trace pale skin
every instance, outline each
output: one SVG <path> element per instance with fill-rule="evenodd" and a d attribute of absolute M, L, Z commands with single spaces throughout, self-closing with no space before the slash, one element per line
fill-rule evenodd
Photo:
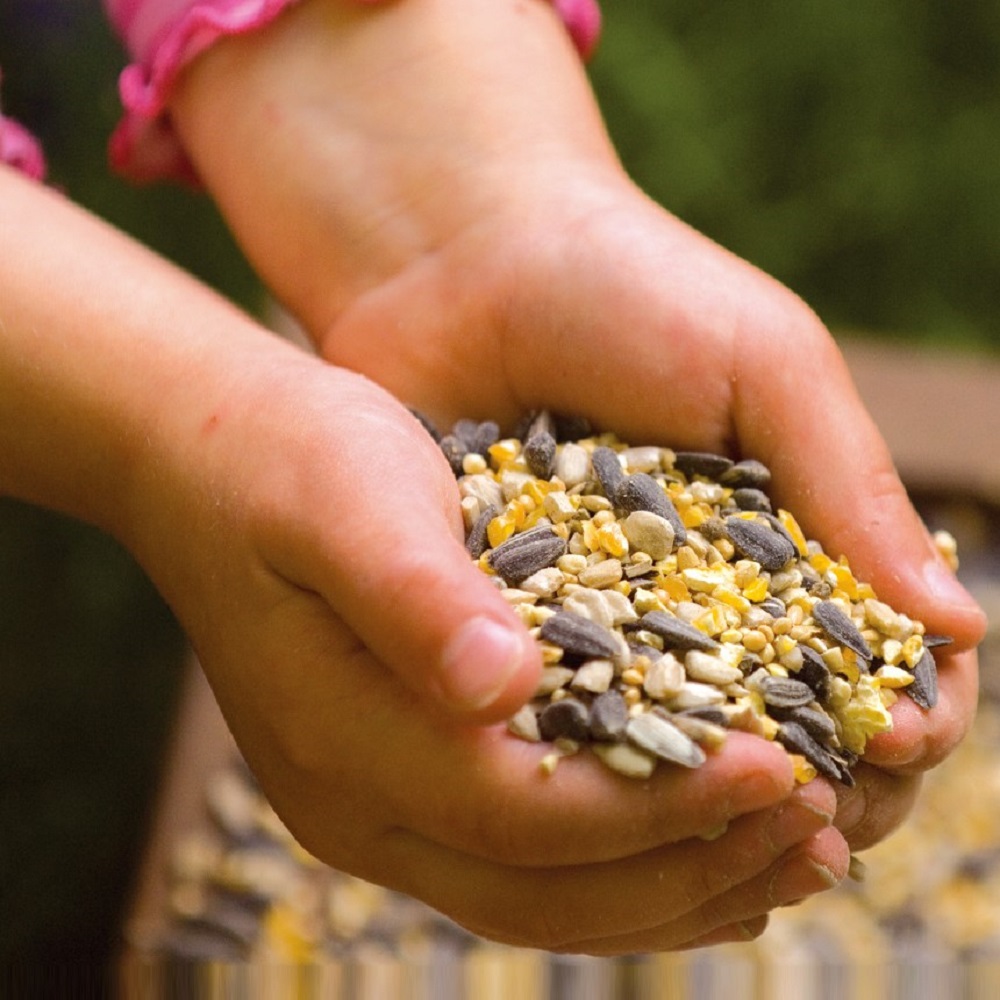
<path fill-rule="evenodd" d="M 881 839 L 904 817 L 923 771 L 943 759 L 969 725 L 976 694 L 974 646 L 984 629 L 980 611 L 947 574 L 911 507 L 828 333 L 798 298 L 653 205 L 626 179 L 609 145 L 580 66 L 551 10 L 532 1 L 407 0 L 375 8 L 307 0 L 262 32 L 217 44 L 188 68 L 174 97 L 173 118 L 197 168 L 263 277 L 307 329 L 323 361 L 282 343 L 194 282 L 56 197 L 2 172 L 3 230 L 22 252 L 0 255 L 0 448 L 4 491 L 95 521 L 134 551 L 187 629 L 236 738 L 278 811 L 306 847 L 331 864 L 421 897 L 480 933 L 511 943 L 604 954 L 684 947 L 757 935 L 774 907 L 826 889 L 845 876 L 849 850 Z M 540 663 L 530 640 L 464 552 L 452 473 L 399 398 L 444 422 L 464 414 L 509 421 L 535 405 L 584 414 L 631 440 L 751 454 L 772 466 L 778 499 L 896 606 L 958 640 L 940 660 L 941 701 L 931 714 L 901 700 L 893 733 L 873 741 L 855 793 L 839 795 L 822 780 L 796 789 L 783 750 L 739 733 L 698 772 L 661 768 L 649 783 L 628 782 L 581 754 L 544 779 L 537 766 L 544 749 L 509 738 L 501 722 L 532 690 Z"/>

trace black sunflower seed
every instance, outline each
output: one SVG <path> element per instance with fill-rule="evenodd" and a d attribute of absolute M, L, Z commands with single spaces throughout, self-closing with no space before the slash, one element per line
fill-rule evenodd
<path fill-rule="evenodd" d="M 938 691 L 936 663 L 930 650 L 925 648 L 921 657 L 912 670 L 914 680 L 906 689 L 912 699 L 917 705 L 926 710 L 933 708 L 937 704 Z"/>
<path fill-rule="evenodd" d="M 559 701 L 551 703 L 544 708 L 538 717 L 539 733 L 542 739 L 549 742 L 562 738 L 582 742 L 586 740 L 589 732 L 590 712 L 584 703 L 574 697 L 568 697 Z"/>
<path fill-rule="evenodd" d="M 488 449 L 500 439 L 500 427 L 495 421 L 485 421 L 478 424 L 471 442 L 470 450 L 484 456 L 488 453 Z"/>
<path fill-rule="evenodd" d="M 804 706 L 796 706 L 784 709 L 773 707 L 770 714 L 779 721 L 796 723 L 821 744 L 825 744 L 836 735 L 835 723 L 826 712 Z"/>
<path fill-rule="evenodd" d="M 489 563 L 508 585 L 517 585 L 537 571 L 553 565 L 566 551 L 567 542 L 546 525 L 513 536 L 492 551 L 488 557 Z"/>
<path fill-rule="evenodd" d="M 769 484 L 771 479 L 770 470 L 762 463 L 754 459 L 748 459 L 737 462 L 719 475 L 719 484 L 736 489 L 756 489 L 761 490 Z"/>
<path fill-rule="evenodd" d="M 587 417 L 557 414 L 554 418 L 556 430 L 555 435 L 558 441 L 562 442 L 569 441 L 577 441 L 589 437 L 593 434 L 593 426 Z"/>
<path fill-rule="evenodd" d="M 923 646 L 928 649 L 949 645 L 954 641 L 952 637 L 944 635 L 934 634 L 925 634 L 923 638 Z"/>
<path fill-rule="evenodd" d="M 811 687 L 803 681 L 788 677 L 769 676 L 762 681 L 761 688 L 761 696 L 767 705 L 782 708 L 792 708 L 806 705 L 815 700 L 815 694 Z"/>
<path fill-rule="evenodd" d="M 766 493 L 756 488 L 740 488 L 733 491 L 732 500 L 740 510 L 767 513 L 772 511 L 771 503 Z"/>
<path fill-rule="evenodd" d="M 709 652 L 719 648 L 719 643 L 696 627 L 667 612 L 661 611 L 650 611 L 637 620 L 622 627 L 627 630 L 646 630 L 662 638 L 664 649 L 681 651 L 694 650 Z"/>
<path fill-rule="evenodd" d="M 567 655 L 584 659 L 599 658 L 609 658 L 617 653 L 619 647 L 611 632 L 599 624 L 570 612 L 560 612 L 542 622 L 540 633 L 542 639 L 562 648 Z"/>
<path fill-rule="evenodd" d="M 758 607 L 765 611 L 775 618 L 782 618 L 786 613 L 786 607 L 783 601 L 776 596 L 769 596 L 759 603 Z"/>
<path fill-rule="evenodd" d="M 640 510 L 649 511 L 666 519 L 674 529 L 674 546 L 676 547 L 686 542 L 686 529 L 675 506 L 659 483 L 648 474 L 639 472 L 626 476 L 619 485 L 613 501 L 616 505 L 629 513 Z"/>
<path fill-rule="evenodd" d="M 613 450 L 605 446 L 599 446 L 594 449 L 591 457 L 591 461 L 594 471 L 606 497 L 613 503 L 617 504 L 617 493 L 625 478 L 625 474 L 617 455 Z"/>
<path fill-rule="evenodd" d="M 818 701 L 824 702 L 829 694 L 830 670 L 820 654 L 810 647 L 800 644 L 799 648 L 802 654 L 802 664 L 796 675 L 797 679 L 807 684 L 814 692 Z"/>
<path fill-rule="evenodd" d="M 462 475 L 463 471 L 462 463 L 465 455 L 469 453 L 468 447 L 460 438 L 453 434 L 448 434 L 440 439 L 439 445 L 453 472 L 457 476 Z"/>
<path fill-rule="evenodd" d="M 699 475 L 716 480 L 734 465 L 733 461 L 725 456 L 704 452 L 681 451 L 675 453 L 674 467 L 685 475 L 689 480 L 694 476 Z"/>
<path fill-rule="evenodd" d="M 600 694 L 593 702 L 590 709 L 589 732 L 593 739 L 604 742 L 617 742 L 625 739 L 625 731 L 629 716 L 627 705 L 621 693 L 613 689 Z"/>
<path fill-rule="evenodd" d="M 727 533 L 734 547 L 739 554 L 760 564 L 762 568 L 772 572 L 780 571 L 797 554 L 794 545 L 781 535 L 758 521 L 734 516 L 727 519 L 726 524 Z"/>
<path fill-rule="evenodd" d="M 523 455 L 529 470 L 536 478 L 547 480 L 551 477 L 556 453 L 556 441 L 553 435 L 546 431 L 539 431 L 526 440 L 523 450 Z"/>
<path fill-rule="evenodd" d="M 730 723 L 730 717 L 724 712 L 718 708 L 713 706 L 705 706 L 681 710 L 674 715 L 687 716 L 728 728 Z"/>
<path fill-rule="evenodd" d="M 474 451 L 478 439 L 479 429 L 479 422 L 472 419 L 464 418 L 455 422 L 451 428 L 450 435 L 458 439 L 465 447 L 467 451 Z"/>
<path fill-rule="evenodd" d="M 466 539 L 466 548 L 472 558 L 478 560 L 482 554 L 489 546 L 487 526 L 500 512 L 500 508 L 496 505 L 490 505 L 478 517 L 470 529 Z"/>
<path fill-rule="evenodd" d="M 844 782 L 845 768 L 831 757 L 830 753 L 800 725 L 794 721 L 779 723 L 776 738 L 787 750 L 801 755 L 814 766 L 819 774 L 836 781 Z"/>
<path fill-rule="evenodd" d="M 824 600 L 816 603 L 812 611 L 813 617 L 833 640 L 855 652 L 866 663 L 871 661 L 873 655 L 864 638 L 849 616 L 831 601 Z"/>

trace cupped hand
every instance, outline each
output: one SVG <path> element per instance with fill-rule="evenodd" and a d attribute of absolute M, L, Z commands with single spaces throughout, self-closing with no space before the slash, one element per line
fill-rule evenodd
<path fill-rule="evenodd" d="M 855 846 L 870 843 L 898 825 L 913 794 L 911 777 L 939 763 L 965 735 L 974 713 L 977 693 L 976 645 L 983 635 L 984 617 L 941 558 L 901 484 L 886 446 L 858 397 L 835 343 L 814 314 L 790 292 L 650 203 L 623 180 L 587 177 L 576 191 L 569 185 L 511 219 L 481 220 L 466 237 L 357 299 L 322 336 L 322 351 L 330 360 L 368 374 L 402 397 L 441 413 L 507 418 L 539 406 L 582 415 L 632 441 L 758 458 L 771 468 L 773 495 L 832 556 L 846 555 L 857 577 L 872 583 L 881 599 L 923 623 L 929 632 L 952 636 L 954 645 L 935 649 L 939 670 L 940 701 L 929 713 L 904 695 L 893 708 L 894 730 L 870 740 L 865 760 L 884 771 Z"/>
<path fill-rule="evenodd" d="M 495 621 L 513 634 L 523 634 L 500 596 L 463 550 L 453 474 L 424 429 L 400 404 L 370 382 L 285 346 L 249 339 L 247 351 L 231 350 L 226 364 L 193 378 L 187 405 L 175 404 L 156 431 L 174 444 L 138 473 L 131 489 L 141 513 L 123 534 L 175 610 L 191 639 L 233 733 L 271 802 L 303 846 L 331 865 L 420 897 L 475 931 L 508 942 L 604 954 L 673 947 L 758 933 L 771 908 L 829 887 L 847 870 L 847 847 L 831 825 L 836 796 L 823 781 L 794 791 L 789 760 L 778 746 L 738 733 L 697 772 L 663 766 L 648 783 L 622 779 L 587 754 L 563 760 L 553 778 L 539 768 L 546 748 L 513 738 L 502 724 L 483 725 L 439 707 L 419 689 L 424 662 L 438 662 L 468 621 Z M 530 691 L 535 675 L 528 645 L 521 677 L 489 711 L 508 710 Z M 463 668 L 477 663 L 474 644 L 462 648 Z"/>
<path fill-rule="evenodd" d="M 906 813 L 920 772 L 940 761 L 963 735 L 975 710 L 975 646 L 985 628 L 982 614 L 945 566 L 907 498 L 882 438 L 861 405 L 836 345 L 817 317 L 792 293 L 655 205 L 632 185 L 615 158 L 574 55 L 548 5 L 434 0 L 361 8 L 339 0 L 308 0 L 265 32 L 220 45 L 191 67 L 172 104 L 176 124 L 203 178 L 259 272 L 302 323 L 325 360 L 361 373 L 444 424 L 458 417 L 491 418 L 507 425 L 537 406 L 582 415 L 628 440 L 758 458 L 773 470 L 773 494 L 834 557 L 843 553 L 885 601 L 956 641 L 940 658 L 940 704 L 928 713 L 903 698 L 894 708 L 895 730 L 872 741 L 857 793 L 845 797 L 841 821 L 858 846 L 883 837 Z M 449 688 L 447 660 L 417 657 L 395 670 L 414 689 Z M 845 844 L 836 831 L 825 831 L 809 848 L 831 870 L 839 869 Z M 710 790 L 711 770 L 682 779 Z M 375 653 L 391 661 L 383 628 Z M 656 795 L 643 799 L 647 809 L 667 808 Z M 589 773 L 589 764 L 573 761 L 571 774 Z"/>

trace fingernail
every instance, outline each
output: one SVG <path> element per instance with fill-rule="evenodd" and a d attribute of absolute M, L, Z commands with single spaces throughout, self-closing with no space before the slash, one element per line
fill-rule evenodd
<path fill-rule="evenodd" d="M 776 872 L 769 885 L 768 893 L 772 906 L 783 906 L 834 887 L 841 881 L 830 869 L 804 856 L 798 856 L 789 861 Z"/>
<path fill-rule="evenodd" d="M 495 702 L 506 689 L 509 682 L 521 667 L 524 655 L 524 647 L 521 637 L 509 627 L 486 617 L 476 617 L 464 623 L 455 633 L 447 645 L 443 657 L 443 672 L 438 681 L 445 701 L 458 711 L 474 711 L 483 709 Z"/>
<path fill-rule="evenodd" d="M 773 851 L 778 854 L 831 824 L 834 818 L 830 813 L 815 806 L 811 802 L 799 799 L 793 799 L 780 806 L 767 825 L 767 839 Z"/>

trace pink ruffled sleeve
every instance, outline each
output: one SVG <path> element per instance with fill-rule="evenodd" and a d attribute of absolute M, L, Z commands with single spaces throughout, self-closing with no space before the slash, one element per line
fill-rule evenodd
<path fill-rule="evenodd" d="M 197 184 L 196 174 L 172 130 L 165 109 L 173 83 L 185 65 L 220 38 L 255 30 L 267 24 L 297 0 L 104 0 L 110 19 L 124 40 L 133 61 L 121 74 L 119 85 L 124 114 L 111 139 L 109 153 L 113 168 L 138 183 L 170 178 Z M 600 32 L 600 13 L 596 0 L 549 0 L 560 14 L 580 54 L 586 59 L 592 53 Z M 380 0 L 355 0 L 362 3 L 374 3 Z"/>
<path fill-rule="evenodd" d="M 45 161 L 40 145 L 28 131 L 15 121 L 6 117 L 0 111 L 0 163 L 13 167 L 35 180 L 44 180 L 46 169 Z"/>

